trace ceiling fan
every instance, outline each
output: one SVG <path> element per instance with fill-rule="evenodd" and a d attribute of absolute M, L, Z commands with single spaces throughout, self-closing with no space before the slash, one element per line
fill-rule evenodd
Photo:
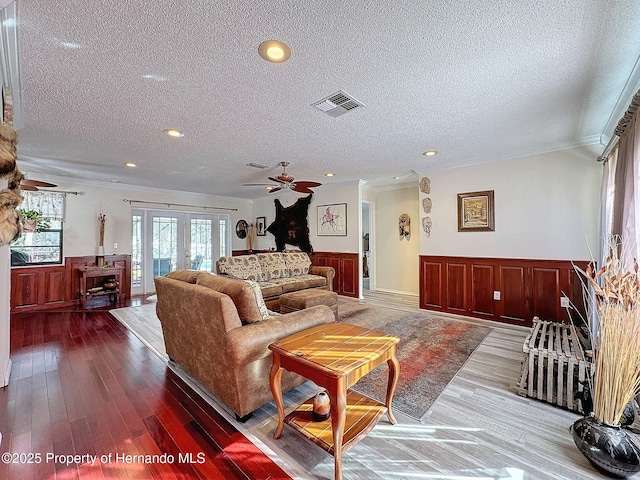
<path fill-rule="evenodd" d="M 57 187 L 57 185 L 51 183 L 23 178 L 20 182 L 20 189 L 30 191 L 37 191 L 41 188 L 46 188 Z"/>
<path fill-rule="evenodd" d="M 290 164 L 289 162 L 283 161 L 278 164 L 283 167 L 283 172 L 276 177 L 268 177 L 269 180 L 276 183 L 276 185 L 270 184 L 245 184 L 242 186 L 267 186 L 269 189 L 269 193 L 273 193 L 282 190 L 290 189 L 291 190 L 302 193 L 307 193 L 314 194 L 310 187 L 317 187 L 322 185 L 321 183 L 309 181 L 295 181 L 293 177 L 286 173 L 286 169 Z"/>

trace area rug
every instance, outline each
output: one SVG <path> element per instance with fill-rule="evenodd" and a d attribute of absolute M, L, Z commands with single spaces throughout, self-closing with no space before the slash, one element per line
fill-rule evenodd
<path fill-rule="evenodd" d="M 341 297 L 339 301 L 339 320 L 378 330 L 398 336 L 401 340 L 398 347 L 398 357 L 400 364 L 400 374 L 392 408 L 416 419 L 421 419 L 433 403 L 489 332 L 490 328 L 456 320 L 442 318 L 425 311 L 410 312 L 372 306 L 352 299 L 345 299 Z M 160 323 L 155 313 L 155 303 L 140 306 L 115 309 L 109 312 L 130 330 L 161 358 L 167 359 Z M 353 388 L 361 393 L 384 403 L 388 376 L 386 364 L 378 367 L 360 380 Z"/>

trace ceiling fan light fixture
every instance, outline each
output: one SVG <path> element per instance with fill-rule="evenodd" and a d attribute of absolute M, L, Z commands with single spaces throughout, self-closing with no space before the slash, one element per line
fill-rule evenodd
<path fill-rule="evenodd" d="M 277 40 L 268 40 L 260 43 L 258 50 L 260 56 L 267 61 L 274 63 L 282 63 L 288 60 L 291 55 L 291 50 L 288 45 Z"/>

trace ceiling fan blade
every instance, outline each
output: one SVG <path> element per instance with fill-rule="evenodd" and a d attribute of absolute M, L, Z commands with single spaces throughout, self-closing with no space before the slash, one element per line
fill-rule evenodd
<path fill-rule="evenodd" d="M 242 186 L 271 186 L 274 184 L 270 183 L 268 184 L 266 183 L 249 183 L 245 184 L 242 184 Z"/>
<path fill-rule="evenodd" d="M 28 185 L 28 186 L 39 187 L 57 187 L 57 185 L 51 183 L 35 180 L 26 179 L 22 179 L 21 182 L 21 186 Z"/>
<path fill-rule="evenodd" d="M 285 176 L 280 176 L 280 177 L 273 178 L 275 177 L 267 177 L 271 180 L 277 183 L 289 183 L 293 181 L 293 177 Z"/>
<path fill-rule="evenodd" d="M 37 191 L 40 190 L 36 187 L 32 185 L 24 184 L 21 181 L 20 185 L 20 189 L 22 190 L 31 191 Z"/>
<path fill-rule="evenodd" d="M 278 191 L 282 189 L 282 187 L 276 187 L 274 188 L 269 190 L 269 193 L 273 193 Z"/>
<path fill-rule="evenodd" d="M 309 188 L 305 186 L 301 186 L 300 184 L 296 184 L 292 189 L 294 191 L 301 193 L 309 193 L 313 194 L 314 192 Z"/>
<path fill-rule="evenodd" d="M 318 182 L 308 181 L 298 181 L 296 182 L 295 182 L 297 186 L 300 186 L 305 188 L 314 187 L 318 187 L 322 185 L 322 184 Z"/>

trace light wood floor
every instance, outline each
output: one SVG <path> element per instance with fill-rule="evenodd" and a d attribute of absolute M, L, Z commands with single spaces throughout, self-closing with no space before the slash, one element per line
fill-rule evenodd
<path fill-rule="evenodd" d="M 597 479 L 606 478 L 594 470 L 574 445 L 569 428 L 579 415 L 542 402 L 518 396 L 513 389 L 520 376 L 523 342 L 527 332 L 526 328 L 448 315 L 447 318 L 485 324 L 494 328 L 420 422 L 394 411 L 399 424 L 391 425 L 384 417 L 373 431 L 343 457 L 344 476 L 348 479 L 502 479 L 525 480 Z M 333 458 L 288 427 L 278 441 L 271 438 L 277 422 L 276 408 L 272 402 L 259 409 L 247 423 L 241 424 L 227 416 L 251 440 L 294 478 L 305 479 L 333 479 Z M 366 291 L 364 302 L 404 310 L 418 309 L 418 297 Z M 318 391 L 313 384 L 308 383 L 284 396 L 287 411 Z"/>

